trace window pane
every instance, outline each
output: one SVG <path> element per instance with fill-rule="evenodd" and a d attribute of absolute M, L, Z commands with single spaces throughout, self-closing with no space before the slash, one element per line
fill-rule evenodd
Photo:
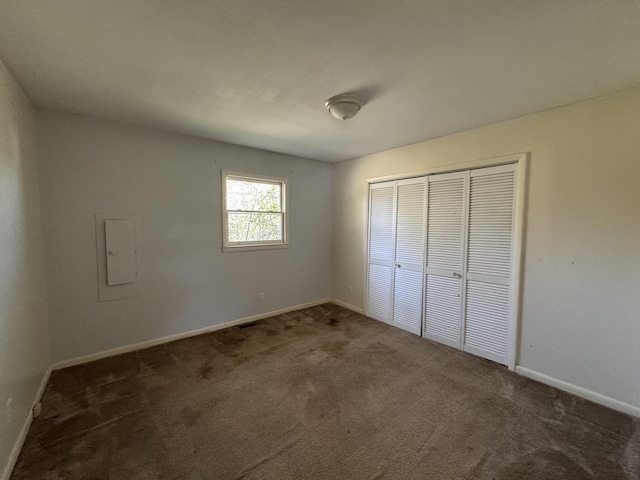
<path fill-rule="evenodd" d="M 228 213 L 228 238 L 230 243 L 237 242 L 251 242 L 268 241 L 283 242 L 282 223 L 282 214 L 264 213 L 266 214 L 244 213 Z"/>
<path fill-rule="evenodd" d="M 232 179 L 227 179 L 227 210 L 233 210 L 279 212 L 281 211 L 281 185 L 277 183 L 261 183 Z"/>

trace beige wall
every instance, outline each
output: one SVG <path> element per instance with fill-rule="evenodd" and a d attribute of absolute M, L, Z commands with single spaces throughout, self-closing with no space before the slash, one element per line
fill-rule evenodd
<path fill-rule="evenodd" d="M 0 478 L 4 478 L 2 471 L 7 475 L 11 465 L 7 465 L 13 448 L 24 424 L 49 363 L 49 338 L 44 277 L 43 248 L 40 224 L 40 213 L 36 159 L 35 123 L 33 110 L 28 100 L 0 60 Z"/>
<path fill-rule="evenodd" d="M 640 88 L 376 154 L 335 165 L 333 172 L 333 297 L 357 307 L 363 307 L 365 276 L 367 178 L 439 167 L 520 152 L 530 152 L 522 306 L 523 310 L 518 364 L 528 369 L 640 408 L 640 384 L 638 380 L 640 325 Z M 347 285 L 353 285 L 353 294 L 348 294 Z"/>
<path fill-rule="evenodd" d="M 42 202 L 53 361 L 60 361 L 149 340 L 178 334 L 330 297 L 331 241 L 331 165 L 279 154 L 51 111 L 38 111 L 37 118 Z M 289 178 L 290 247 L 285 249 L 227 253 L 222 252 L 221 169 Z M 95 222 L 93 217 L 97 214 L 135 214 L 144 216 L 144 238 L 143 245 L 145 288 L 143 296 L 106 302 L 98 302 Z M 258 292 L 265 292 L 265 301 L 258 302 Z"/>

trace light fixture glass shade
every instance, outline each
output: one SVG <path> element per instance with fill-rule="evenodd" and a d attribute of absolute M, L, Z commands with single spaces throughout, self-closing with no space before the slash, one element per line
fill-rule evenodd
<path fill-rule="evenodd" d="M 341 94 L 330 98 L 325 102 L 325 106 L 330 113 L 336 118 L 342 120 L 346 120 L 355 116 L 359 111 L 361 107 L 361 103 L 360 99 L 353 95 L 349 94 Z"/>

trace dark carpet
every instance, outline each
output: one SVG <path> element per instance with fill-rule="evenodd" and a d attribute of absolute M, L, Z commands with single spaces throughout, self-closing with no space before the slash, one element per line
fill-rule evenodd
<path fill-rule="evenodd" d="M 245 328 L 236 327 L 54 372 L 43 398 L 43 414 L 34 421 L 13 475 L 12 480 L 104 479 L 117 480 L 166 479 L 387 479 L 638 479 L 640 474 L 640 420 L 515 375 L 500 366 L 423 339 L 331 304 L 327 304 L 263 320 Z"/>

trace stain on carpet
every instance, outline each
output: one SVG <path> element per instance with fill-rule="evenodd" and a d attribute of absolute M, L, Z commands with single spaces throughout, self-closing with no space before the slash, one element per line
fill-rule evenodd
<path fill-rule="evenodd" d="M 181 412 L 182 418 L 185 426 L 190 427 L 196 424 L 202 415 L 202 411 L 197 411 L 189 407 L 185 407 Z"/>
<path fill-rule="evenodd" d="M 207 363 L 198 368 L 198 373 L 199 377 L 203 380 L 207 380 L 210 378 L 213 371 L 213 367 L 208 363 Z"/>

